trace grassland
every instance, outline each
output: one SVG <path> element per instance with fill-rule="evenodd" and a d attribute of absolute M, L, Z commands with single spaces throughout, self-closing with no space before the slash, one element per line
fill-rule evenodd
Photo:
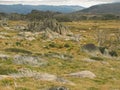
<path fill-rule="evenodd" d="M 12 58 L 7 59 L 9 60 L 4 60 L 0 59 L 0 75 L 7 75 L 13 73 L 17 73 L 19 68 L 28 68 L 35 71 L 40 72 L 45 72 L 53 74 L 71 81 L 75 83 L 74 87 L 73 85 L 63 84 L 55 82 L 50 82 L 38 80 L 32 78 L 26 77 L 17 79 L 9 78 L 1 79 L 0 82 L 0 90 L 41 90 L 45 88 L 48 88 L 52 86 L 64 86 L 70 89 L 71 90 L 120 90 L 120 62 L 119 58 L 112 57 L 114 58 L 107 57 L 101 56 L 99 57 L 102 59 L 95 62 L 83 62 L 84 58 L 92 58 L 94 57 L 84 52 L 81 52 L 81 46 L 88 43 L 93 43 L 97 45 L 97 42 L 95 38 L 95 35 L 98 29 L 101 29 L 105 31 L 109 34 L 114 33 L 112 32 L 117 32 L 118 29 L 120 29 L 120 24 L 119 26 L 120 21 L 114 20 L 110 20 L 112 21 L 89 21 L 69 22 L 63 22 L 63 24 L 68 26 L 71 31 L 76 34 L 80 34 L 82 38 L 79 42 L 76 42 L 71 40 L 67 41 L 62 39 L 55 39 L 51 41 L 48 41 L 41 39 L 41 36 L 39 36 L 34 40 L 30 41 L 26 40 L 22 40 L 17 38 L 12 38 L 17 35 L 18 35 L 19 31 L 13 30 L 6 30 L 2 28 L 0 28 L 0 32 L 5 33 L 7 34 L 3 35 L 8 38 L 1 38 L 0 41 L 0 53 L 2 54 L 6 54 L 12 56 L 19 54 L 21 55 L 26 54 L 38 56 L 42 54 L 46 54 L 50 52 L 55 52 L 74 56 L 72 60 L 63 60 L 59 58 L 45 57 L 48 61 L 48 65 L 37 67 L 35 67 L 27 65 L 19 65 L 15 64 L 12 62 Z M 67 74 L 75 72 L 83 71 L 84 70 L 88 70 L 94 73 L 97 77 L 93 79 L 85 78 L 70 77 L 65 75 Z M 18 21 L 9 21 L 10 25 L 19 24 L 26 24 L 26 22 Z M 117 48 L 118 57 L 120 54 L 120 48 Z M 51 47 L 50 43 L 53 43 L 54 41 L 54 46 Z"/>

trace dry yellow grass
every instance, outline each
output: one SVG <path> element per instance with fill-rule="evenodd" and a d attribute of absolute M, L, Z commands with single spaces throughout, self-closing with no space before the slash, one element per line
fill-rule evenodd
<path fill-rule="evenodd" d="M 120 63 L 119 59 L 117 62 L 116 58 L 112 58 L 102 57 L 104 62 L 110 63 L 108 64 L 104 64 L 100 61 L 99 61 L 92 63 L 84 62 L 83 59 L 86 58 L 90 58 L 91 56 L 85 53 L 80 51 L 80 47 L 84 44 L 88 43 L 92 43 L 97 44 L 96 40 L 94 38 L 94 34 L 96 33 L 95 29 L 97 28 L 105 30 L 109 33 L 119 28 L 120 28 L 120 24 L 119 26 L 120 21 L 116 21 L 112 20 L 114 21 L 86 21 L 74 22 L 62 23 L 69 26 L 71 31 L 74 33 L 81 34 L 84 39 L 83 39 L 79 42 L 60 40 L 62 39 L 56 39 L 51 42 L 55 42 L 58 46 L 61 46 L 61 48 L 55 47 L 44 48 L 44 46 L 49 46 L 50 42 L 51 41 L 46 42 L 40 38 L 36 38 L 38 39 L 32 41 L 22 40 L 13 39 L 12 37 L 18 34 L 18 31 L 13 31 L 3 30 L 1 27 L 0 30 L 2 32 L 7 32 L 10 39 L 0 39 L 0 53 L 4 53 L 12 55 L 16 55 L 16 52 L 9 52 L 5 51 L 5 49 L 12 48 L 17 48 L 30 51 L 34 55 L 42 54 L 50 52 L 66 53 L 67 54 L 73 55 L 74 59 L 71 61 L 67 61 L 56 58 L 49 58 L 48 63 L 49 61 L 49 65 L 41 67 L 35 67 L 24 65 L 16 65 L 10 62 L 0 60 L 1 65 L 6 68 L 6 66 L 10 67 L 10 69 L 29 68 L 29 69 L 34 70 L 40 72 L 45 72 L 57 75 L 73 82 L 77 85 L 76 86 L 66 85 L 67 84 L 62 84 L 55 82 L 51 82 L 36 80 L 32 78 L 22 78 L 14 80 L 8 80 L 10 79 L 4 80 L 0 80 L 0 90 L 40 90 L 43 88 L 54 86 L 65 86 L 69 88 L 71 89 L 69 90 L 120 90 L 120 65 L 119 67 Z M 74 72 L 82 71 L 83 70 L 89 70 L 95 73 L 97 77 L 95 79 L 67 77 L 66 74 L 68 74 Z M 26 24 L 26 22 L 20 21 L 10 21 L 11 25 L 14 25 L 19 23 Z M 71 46 L 68 48 L 64 47 L 64 44 L 68 43 Z M 14 82 L 16 82 L 18 86 L 19 87 L 14 88 Z M 16 46 L 16 42 L 20 42 L 21 44 L 20 46 Z M 117 51 L 120 52 L 120 50 Z M 118 55 L 120 54 L 119 52 Z"/>

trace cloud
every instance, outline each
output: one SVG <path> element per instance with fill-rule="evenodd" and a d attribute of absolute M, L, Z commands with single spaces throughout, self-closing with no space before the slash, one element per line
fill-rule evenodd
<path fill-rule="evenodd" d="M 93 5 L 105 3 L 120 2 L 120 0 L 0 0 L 0 4 L 25 4 L 40 5 L 44 5 L 42 4 L 47 5 L 79 5 L 88 7 Z"/>

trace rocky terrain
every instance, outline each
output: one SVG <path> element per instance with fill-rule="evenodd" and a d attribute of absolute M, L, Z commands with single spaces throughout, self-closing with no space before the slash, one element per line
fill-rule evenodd
<path fill-rule="evenodd" d="M 120 53 L 119 30 L 120 26 L 119 25 L 120 21 L 115 20 L 111 21 L 97 21 L 92 21 L 70 22 L 59 22 L 54 19 L 47 19 L 39 21 L 13 21 L 5 19 L 0 21 L 0 90 L 120 90 L 119 82 L 120 84 L 120 65 L 119 67 L 120 61 Z M 106 32 L 102 31 L 106 30 Z"/>

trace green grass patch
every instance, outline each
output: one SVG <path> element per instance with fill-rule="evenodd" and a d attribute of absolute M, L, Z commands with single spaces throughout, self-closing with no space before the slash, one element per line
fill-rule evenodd
<path fill-rule="evenodd" d="M 103 61 L 104 59 L 100 57 L 91 57 L 89 58 L 97 61 Z"/>

